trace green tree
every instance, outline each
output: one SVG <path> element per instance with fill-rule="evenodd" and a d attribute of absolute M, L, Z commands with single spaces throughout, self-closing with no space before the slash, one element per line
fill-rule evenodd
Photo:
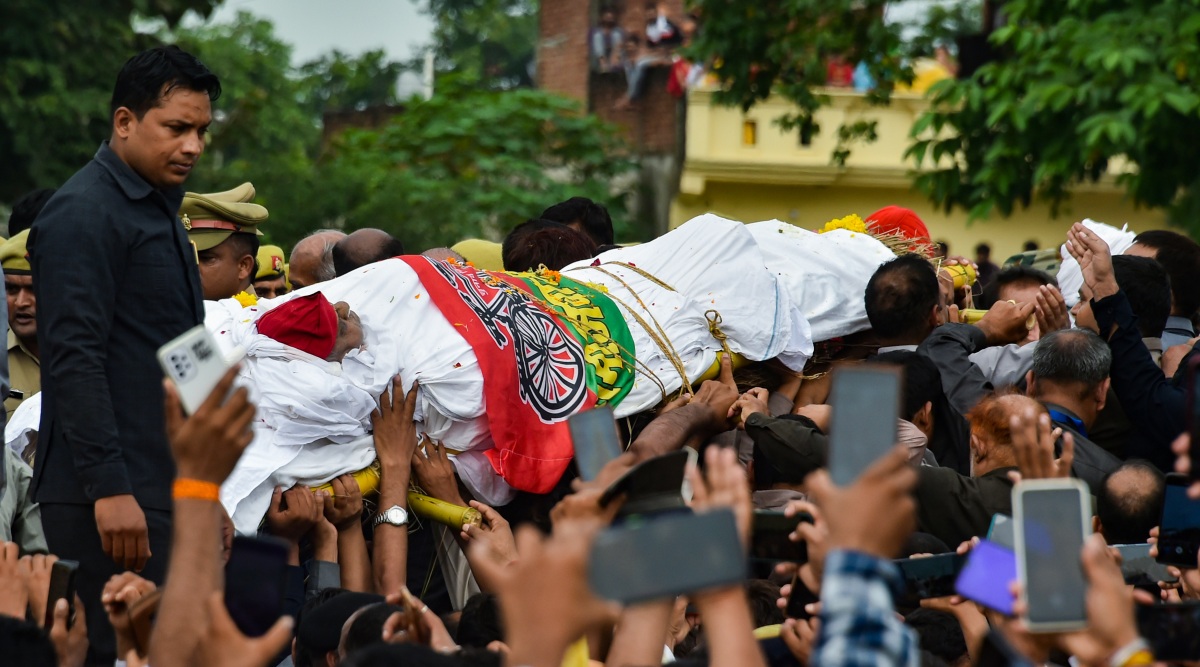
<path fill-rule="evenodd" d="M 174 26 L 189 9 L 206 17 L 221 0 L 113 0 L 105 2 L 81 2 L 69 0 L 5 0 L 0 11 L 0 153 L 0 201 L 11 201 L 32 188 L 58 186 L 87 161 L 110 132 L 108 105 L 117 72 L 129 56 L 156 43 L 154 37 L 135 33 L 130 19 L 136 15 L 161 16 Z"/>
<path fill-rule="evenodd" d="M 292 48 L 276 36 L 271 22 L 242 11 L 231 22 L 187 28 L 161 35 L 200 57 L 222 80 L 223 94 L 214 107 L 214 119 L 206 151 L 187 183 L 188 190 L 200 192 L 222 191 L 248 180 L 255 184 L 259 202 L 267 206 L 272 216 L 262 228 L 270 241 L 285 243 L 300 237 L 313 221 L 304 204 L 316 176 L 314 163 L 321 144 L 321 106 L 310 97 L 317 85 L 301 77 L 291 65 Z M 311 74 L 314 78 L 323 74 L 315 66 Z"/>
<path fill-rule="evenodd" d="M 396 81 L 406 68 L 404 64 L 387 60 L 386 53 L 381 49 L 366 52 L 359 56 L 351 56 L 336 50 L 301 66 L 299 72 L 306 86 L 305 96 L 311 112 L 318 117 L 326 111 L 363 110 L 372 106 L 393 105 L 399 102 L 396 93 Z"/>
<path fill-rule="evenodd" d="M 475 79 L 486 87 L 498 89 L 533 86 L 532 70 L 538 39 L 538 0 L 426 0 L 412 0 L 426 6 L 426 11 L 435 21 L 433 34 L 438 71 L 460 74 L 462 80 Z"/>
<path fill-rule="evenodd" d="M 1174 220 L 1200 232 L 1200 172 L 1191 147 L 1200 136 L 1200 97 L 1195 80 L 1200 70 L 1200 0 L 1148 0 L 1134 4 L 1112 0 L 1008 0 L 1002 4 L 1005 23 L 991 33 L 989 43 L 998 57 L 965 80 L 940 82 L 928 92 L 933 107 L 915 123 L 909 155 L 919 172 L 914 184 L 944 210 L 963 209 L 974 218 L 1007 214 L 1041 196 L 1056 210 L 1074 185 L 1100 179 L 1115 159 L 1125 167 L 1118 181 L 1137 204 L 1169 208 Z M 870 94 L 872 102 L 886 103 L 894 83 L 912 76 L 905 60 L 916 50 L 929 48 L 930 35 L 906 45 L 900 38 L 900 26 L 882 23 L 884 0 L 791 0 L 775 3 L 733 3 L 722 0 L 692 0 L 706 20 L 695 47 L 697 57 L 712 60 L 723 89 L 718 100 L 748 108 L 774 92 L 796 103 L 798 111 L 784 123 L 805 123 L 826 100 L 820 93 L 826 57 L 836 53 L 867 64 L 881 86 Z M 973 29 L 970 13 L 954 7 L 944 15 L 965 30 Z M 871 127 L 840 128 L 842 141 L 870 135 Z M 937 20 L 925 25 L 948 38 Z"/>
<path fill-rule="evenodd" d="M 1006 215 L 1017 205 L 1027 205 L 1037 195 L 1056 206 L 1068 197 L 1070 186 L 1099 179 L 1118 157 L 1127 167 L 1117 180 L 1137 204 L 1168 208 L 1174 220 L 1200 232 L 1200 169 L 1192 146 L 1200 139 L 1200 100 L 1196 78 L 1200 71 L 1200 4 L 1197 0 L 1127 3 L 1093 0 L 1064 3 L 1047 0 L 1011 0 L 1003 6 L 1008 21 L 991 35 L 990 44 L 1002 57 L 980 69 L 970 80 L 943 82 L 931 90 L 932 108 L 914 127 L 915 140 L 909 154 L 928 170 L 917 178 L 917 186 L 947 210 L 959 206 L 979 218 L 995 210 Z"/>
<path fill-rule="evenodd" d="M 335 145 L 332 158 L 321 165 L 322 180 L 337 196 L 326 201 L 342 217 L 346 228 L 377 227 L 391 231 L 415 249 L 449 244 L 471 236 L 499 237 L 513 226 L 541 212 L 549 204 L 577 195 L 590 197 L 614 207 L 619 221 L 624 195 L 610 185 L 630 169 L 630 164 L 619 156 L 620 144 L 613 129 L 590 115 L 584 115 L 573 101 L 540 91 L 525 89 L 500 92 L 459 85 L 450 81 L 430 101 L 414 100 L 382 130 L 348 130 Z M 622 238 L 629 238 L 632 230 L 619 227 Z"/>

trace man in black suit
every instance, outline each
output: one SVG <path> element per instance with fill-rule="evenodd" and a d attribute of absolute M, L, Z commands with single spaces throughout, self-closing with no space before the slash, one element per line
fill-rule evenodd
<path fill-rule="evenodd" d="M 203 151 L 213 100 L 220 96 L 219 80 L 198 59 L 173 46 L 156 47 L 131 58 L 119 72 L 111 104 L 112 133 L 93 159 L 62 186 L 35 221 L 28 241 L 39 308 L 38 338 L 42 364 L 43 405 L 32 493 L 40 504 L 50 552 L 81 563 L 76 586 L 86 609 L 90 643 L 89 664 L 112 664 L 115 654 L 114 638 L 99 597 L 111 575 L 131 569 L 161 584 L 168 560 L 174 466 L 164 430 L 162 376 L 155 354 L 160 346 L 202 322 L 203 311 L 196 253 L 176 216 L 183 196 L 183 183 Z"/>

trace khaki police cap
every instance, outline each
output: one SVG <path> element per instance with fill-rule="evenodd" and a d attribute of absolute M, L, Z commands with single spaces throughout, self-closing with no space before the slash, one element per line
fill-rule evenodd
<path fill-rule="evenodd" d="M 268 218 L 268 209 L 248 201 L 256 195 L 252 184 L 246 183 L 238 187 L 224 192 L 204 194 L 187 192 L 184 197 L 178 216 L 198 250 L 208 250 L 218 245 L 234 233 L 263 235 L 257 226 Z"/>
<path fill-rule="evenodd" d="M 29 230 L 24 230 L 12 238 L 0 244 L 0 266 L 6 274 L 19 275 L 26 275 L 31 274 L 31 267 L 27 251 L 27 241 Z"/>
<path fill-rule="evenodd" d="M 253 280 L 275 280 L 285 276 L 285 267 L 283 251 L 279 246 L 271 245 L 261 245 L 257 257 L 258 270 Z"/>

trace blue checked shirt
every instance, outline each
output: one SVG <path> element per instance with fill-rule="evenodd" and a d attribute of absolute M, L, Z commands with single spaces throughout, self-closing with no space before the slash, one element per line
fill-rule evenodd
<path fill-rule="evenodd" d="M 832 551 L 826 560 L 821 592 L 821 623 L 816 646 L 810 660 L 809 667 L 916 667 L 919 663 L 918 643 L 912 630 L 905 626 L 894 610 L 893 595 L 903 584 L 899 570 L 892 562 L 853 551 Z"/>

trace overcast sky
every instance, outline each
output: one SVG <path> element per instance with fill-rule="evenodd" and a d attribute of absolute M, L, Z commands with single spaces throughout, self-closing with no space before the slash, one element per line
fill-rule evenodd
<path fill-rule="evenodd" d="M 417 3 L 412 0 L 225 0 L 213 14 L 211 21 L 228 22 L 242 9 L 274 22 L 277 36 L 294 47 L 293 62 L 298 65 L 336 48 L 351 54 L 382 47 L 393 61 L 411 58 L 415 48 L 429 43 L 432 26 L 430 19 L 422 14 Z"/>

